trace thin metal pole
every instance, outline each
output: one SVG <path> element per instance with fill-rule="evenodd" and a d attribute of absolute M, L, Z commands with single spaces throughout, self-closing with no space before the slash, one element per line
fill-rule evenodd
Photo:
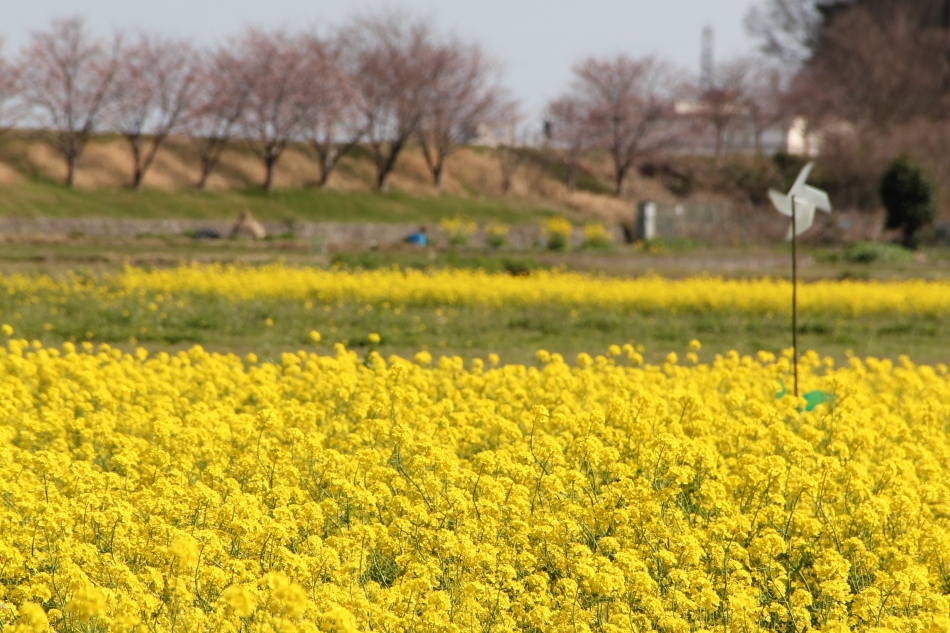
<path fill-rule="evenodd" d="M 793 285 L 792 294 L 792 311 L 793 347 L 794 389 L 794 394 L 797 400 L 799 394 L 798 383 L 798 360 L 797 327 L 797 231 L 796 220 L 795 197 L 791 196 L 792 208 L 792 281 Z"/>

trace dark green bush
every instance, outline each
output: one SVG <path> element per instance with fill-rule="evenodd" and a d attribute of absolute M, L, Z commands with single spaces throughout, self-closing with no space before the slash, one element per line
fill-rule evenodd
<path fill-rule="evenodd" d="M 918 241 L 918 232 L 933 223 L 937 213 L 935 186 L 920 166 L 904 154 L 894 160 L 885 172 L 880 182 L 879 193 L 882 202 L 887 211 L 886 228 L 902 228 L 905 246 L 916 248 Z"/>

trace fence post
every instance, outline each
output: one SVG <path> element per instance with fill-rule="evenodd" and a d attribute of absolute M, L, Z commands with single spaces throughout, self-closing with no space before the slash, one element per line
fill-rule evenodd
<path fill-rule="evenodd" d="M 644 240 L 654 239 L 656 236 L 656 204 L 652 202 L 642 202 L 638 204 L 637 223 L 637 239 Z"/>

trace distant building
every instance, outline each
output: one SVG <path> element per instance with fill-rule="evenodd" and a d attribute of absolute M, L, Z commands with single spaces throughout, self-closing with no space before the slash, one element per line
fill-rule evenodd
<path fill-rule="evenodd" d="M 855 134 L 855 125 L 843 120 L 838 120 L 827 122 L 817 129 L 809 129 L 807 118 L 799 116 L 793 119 L 786 135 L 786 149 L 787 153 L 800 156 L 817 157 L 821 152 L 823 143 L 828 134 L 840 137 Z"/>
<path fill-rule="evenodd" d="M 820 135 L 813 131 L 809 131 L 807 125 L 807 119 L 804 117 L 795 117 L 788 129 L 786 136 L 786 150 L 788 154 L 813 157 L 817 156 L 820 146 Z"/>

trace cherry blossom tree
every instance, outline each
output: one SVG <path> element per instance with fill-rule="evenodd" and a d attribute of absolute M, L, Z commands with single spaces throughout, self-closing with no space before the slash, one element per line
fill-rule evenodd
<path fill-rule="evenodd" d="M 20 69 L 2 54 L 2 40 L 0 40 L 0 137 L 6 134 L 21 117 L 23 112 L 22 105 L 18 100 L 20 85 Z"/>
<path fill-rule="evenodd" d="M 141 189 L 144 177 L 158 151 L 169 135 L 181 127 L 195 97 L 197 73 L 196 54 L 188 43 L 165 39 L 142 33 L 133 44 L 124 50 L 119 61 L 115 84 L 115 96 L 111 110 L 112 127 L 129 142 L 133 160 L 132 188 Z"/>
<path fill-rule="evenodd" d="M 251 85 L 244 74 L 236 43 L 233 41 L 210 52 L 199 56 L 196 73 L 195 92 L 189 111 L 184 119 L 186 133 L 195 145 L 199 156 L 200 172 L 196 187 L 204 189 L 212 172 L 218 164 L 222 155 L 234 136 L 240 129 L 240 124 L 249 100 Z"/>
<path fill-rule="evenodd" d="M 596 140 L 594 126 L 596 118 L 586 103 L 575 95 L 569 93 L 560 96 L 548 103 L 545 114 L 545 120 L 550 128 L 550 140 L 559 153 L 567 171 L 567 184 L 569 191 L 574 192 L 576 188 L 576 174 L 579 161 L 583 152 L 592 147 Z"/>
<path fill-rule="evenodd" d="M 241 73 L 249 87 L 247 102 L 241 122 L 245 137 L 255 155 L 262 161 L 265 171 L 262 188 L 268 192 L 272 189 L 275 166 L 290 142 L 299 131 L 304 111 L 305 55 L 298 39 L 281 32 L 268 32 L 252 29 L 246 32 L 240 41 L 241 59 Z"/>
<path fill-rule="evenodd" d="M 635 59 L 623 54 L 612 58 L 588 58 L 573 68 L 572 93 L 582 99 L 596 116 L 594 128 L 601 144 L 609 151 L 614 167 L 614 181 L 616 193 L 620 194 L 629 171 L 644 157 L 662 150 L 673 144 L 681 131 L 672 119 L 675 84 L 670 67 L 653 56 Z"/>
<path fill-rule="evenodd" d="M 717 165 L 721 162 L 730 133 L 736 126 L 748 119 L 748 99 L 751 88 L 752 63 L 751 59 L 743 57 L 716 66 L 709 85 L 699 86 L 693 89 L 697 103 L 695 114 L 697 118 L 707 129 L 711 129 L 714 139 L 714 155 Z"/>
<path fill-rule="evenodd" d="M 464 43 L 454 39 L 445 43 L 438 48 L 433 65 L 434 74 L 428 90 L 428 107 L 419 126 L 417 136 L 427 165 L 432 175 L 435 186 L 441 190 L 445 161 L 461 144 L 476 135 L 479 127 L 490 122 L 497 111 L 501 89 L 496 65 L 478 45 Z"/>
<path fill-rule="evenodd" d="M 401 152 L 419 129 L 427 112 L 431 95 L 430 89 L 443 59 L 437 54 L 439 47 L 429 26 L 421 20 L 413 20 L 402 13 L 391 11 L 382 14 L 355 18 L 342 32 L 347 67 L 358 95 L 368 143 L 376 168 L 375 186 L 378 191 L 386 191 L 389 177 Z"/>
<path fill-rule="evenodd" d="M 48 29 L 32 33 L 19 58 L 20 95 L 39 126 L 47 130 L 51 144 L 62 156 L 66 164 L 65 186 L 73 187 L 77 162 L 90 138 L 100 125 L 106 108 L 118 67 L 120 41 L 117 35 L 111 46 L 89 34 L 82 20 L 78 18 L 54 20 Z"/>
<path fill-rule="evenodd" d="M 365 133 L 365 123 L 360 102 L 360 93 L 356 88 L 353 78 L 347 73 L 343 65 L 341 48 L 336 40 L 310 36 L 303 43 L 305 56 L 303 72 L 305 77 L 301 119 L 301 133 L 317 155 L 319 170 L 318 186 L 322 189 L 326 188 L 330 175 L 340 159 L 359 143 Z"/>

